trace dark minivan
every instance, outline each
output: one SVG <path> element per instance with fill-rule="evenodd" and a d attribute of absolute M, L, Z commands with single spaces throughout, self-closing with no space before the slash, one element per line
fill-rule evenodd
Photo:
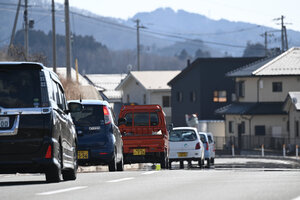
<path fill-rule="evenodd" d="M 82 112 L 72 112 L 71 114 L 76 127 L 77 134 L 78 140 L 78 161 L 79 165 L 108 165 L 109 171 L 124 171 L 123 152 L 123 144 L 121 135 L 118 127 L 115 123 L 115 117 L 111 107 L 108 102 L 99 100 L 76 100 L 72 101 L 69 101 L 69 103 L 82 103 Z"/>
<path fill-rule="evenodd" d="M 13 173 L 45 173 L 47 182 L 59 182 L 62 174 L 64 180 L 75 180 L 77 169 L 77 138 L 74 125 L 70 116 L 63 88 L 56 74 L 39 63 L 19 62 L 0 62 L 0 173 L 4 174 Z M 82 107 L 79 103 L 77 109 Z M 77 107 L 74 103 L 73 107 Z"/>

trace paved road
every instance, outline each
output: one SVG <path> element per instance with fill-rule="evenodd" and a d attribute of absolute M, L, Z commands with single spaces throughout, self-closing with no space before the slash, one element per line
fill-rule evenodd
<path fill-rule="evenodd" d="M 300 171 L 297 169 L 278 168 L 274 169 L 241 168 L 233 169 L 223 168 L 207 169 L 201 170 L 198 168 L 179 170 L 176 165 L 174 170 L 148 171 L 140 170 L 133 171 L 113 172 L 79 173 L 77 181 L 73 181 L 50 184 L 45 183 L 44 175 L 0 175 L 0 200 L 29 199 L 49 199 L 54 200 L 65 199 L 93 199 L 126 200 L 141 199 L 145 200 L 168 199 L 226 199 L 262 199 L 267 200 L 269 199 L 292 200 L 300 197 Z M 229 160 L 224 159 L 223 163 L 235 162 L 241 162 L 239 159 Z M 222 160 L 218 161 L 222 164 Z"/>

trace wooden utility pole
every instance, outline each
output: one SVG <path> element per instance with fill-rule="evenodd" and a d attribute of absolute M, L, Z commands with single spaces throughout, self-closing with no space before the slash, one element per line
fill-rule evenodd
<path fill-rule="evenodd" d="M 26 61 L 28 58 L 28 0 L 25 0 L 24 18 L 24 40 L 25 56 Z"/>
<path fill-rule="evenodd" d="M 67 0 L 65 0 L 65 31 L 66 31 L 65 35 L 66 39 L 66 60 L 67 76 L 67 80 L 71 80 L 71 51 L 70 38 L 70 34 L 69 17 L 69 1 Z"/>
<path fill-rule="evenodd" d="M 57 69 L 56 71 L 56 35 L 55 20 L 55 4 L 54 0 L 52 0 L 52 52 L 53 62 L 52 60 L 53 64 L 53 70 L 56 74 Z"/>
<path fill-rule="evenodd" d="M 139 25 L 140 21 L 138 18 L 136 21 L 135 19 L 136 24 L 137 34 L 137 70 L 140 71 L 140 36 L 139 29 L 142 28 L 146 28 L 145 26 L 141 26 Z"/>
<path fill-rule="evenodd" d="M 19 13 L 20 8 L 21 0 L 18 1 L 17 9 L 15 17 L 14 24 L 12 32 L 9 46 L 8 50 L 8 54 L 9 54 L 11 49 L 13 46 L 13 45 L 15 34 L 17 24 Z"/>

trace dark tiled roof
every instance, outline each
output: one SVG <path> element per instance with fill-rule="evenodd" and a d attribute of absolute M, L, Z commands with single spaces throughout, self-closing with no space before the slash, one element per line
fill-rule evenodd
<path fill-rule="evenodd" d="M 283 111 L 283 102 L 262 102 L 258 103 L 236 103 L 230 104 L 224 107 L 220 108 L 215 111 L 216 114 L 224 115 L 225 114 L 229 114 L 248 115 L 268 115 L 281 114 L 285 114 L 287 113 Z"/>

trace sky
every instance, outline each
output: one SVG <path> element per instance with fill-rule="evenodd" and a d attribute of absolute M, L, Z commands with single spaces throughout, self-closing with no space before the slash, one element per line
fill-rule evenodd
<path fill-rule="evenodd" d="M 190 12 L 204 15 L 212 19 L 226 19 L 232 21 L 239 21 L 248 22 L 271 27 L 276 28 L 280 28 L 280 25 L 276 25 L 280 21 L 275 21 L 272 19 L 281 17 L 281 14 L 285 16 L 285 21 L 287 29 L 292 29 L 300 31 L 300 0 L 69 0 L 70 7 L 71 6 L 87 10 L 99 15 L 104 16 L 125 19 L 132 17 L 139 12 L 150 12 L 158 8 L 165 7 L 169 7 L 176 11 L 180 9 Z M 55 2 L 63 3 L 65 0 L 55 0 Z"/>

